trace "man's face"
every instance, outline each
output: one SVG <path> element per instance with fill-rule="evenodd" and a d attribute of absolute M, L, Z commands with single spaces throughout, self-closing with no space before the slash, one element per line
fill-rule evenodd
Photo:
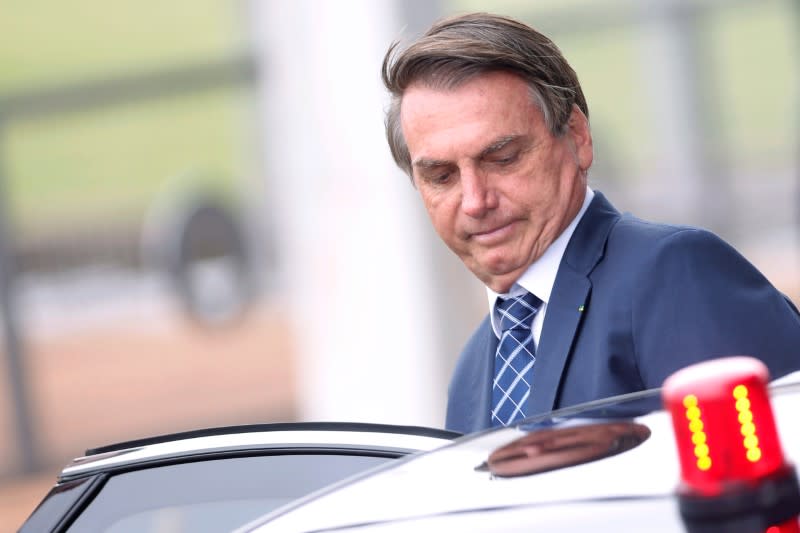
<path fill-rule="evenodd" d="M 402 128 L 412 161 L 413 177 L 434 226 L 439 235 L 477 277 L 496 292 L 505 292 L 563 231 L 580 209 L 585 195 L 586 173 L 592 161 L 592 141 L 586 118 L 575 105 L 566 132 L 557 138 L 550 133 L 526 83 L 519 77 L 504 71 L 480 75 L 452 90 L 433 89 L 422 84 L 411 85 L 404 94 L 400 114 Z"/>

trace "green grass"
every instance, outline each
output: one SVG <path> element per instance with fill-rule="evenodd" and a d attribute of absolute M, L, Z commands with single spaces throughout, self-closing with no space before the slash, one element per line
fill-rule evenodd
<path fill-rule="evenodd" d="M 216 188 L 233 189 L 244 174 L 243 149 L 252 124 L 247 123 L 248 104 L 243 90 L 218 90 L 159 100 L 148 100 L 72 114 L 59 114 L 33 120 L 19 120 L 5 124 L 0 151 L 6 181 L 5 188 L 16 228 L 23 233 L 61 231 L 73 225 L 95 224 L 102 219 L 136 224 L 164 187 L 172 180 L 185 175 L 184 181 L 211 182 Z M 244 41 L 238 3 L 222 0 L 119 1 L 79 0 L 56 2 L 41 0 L 0 0 L 0 94 L 16 93 L 31 88 L 50 87 L 184 66 L 231 56 L 241 51 Z"/>
<path fill-rule="evenodd" d="M 140 218 L 160 192 L 171 180 L 193 178 L 220 188 L 232 188 L 244 174 L 243 134 L 247 129 L 245 100 L 230 91 L 219 91 L 136 105 L 129 105 L 108 111 L 70 115 L 59 119 L 22 122 L 10 128 L 6 136 L 8 190 L 11 194 L 14 218 L 21 230 L 39 231 L 69 223 L 91 222 L 104 217 L 127 220 Z"/>
<path fill-rule="evenodd" d="M 712 57 L 720 83 L 715 103 L 721 111 L 718 134 L 728 146 L 736 147 L 730 154 L 735 165 L 750 164 L 769 165 L 783 154 L 798 149 L 797 134 L 800 123 L 798 66 L 798 51 L 800 43 L 797 37 L 800 10 L 786 9 L 784 4 L 773 2 L 757 3 L 727 12 L 712 22 L 708 36 Z"/>
<path fill-rule="evenodd" d="M 243 23 L 237 10 L 241 3 L 228 0 L 114 0 L 110 2 L 99 0 L 71 0 L 64 2 L 45 0 L 0 0 L 0 94 L 32 87 L 56 85 L 72 81 L 100 78 L 223 56 L 244 46 Z"/>

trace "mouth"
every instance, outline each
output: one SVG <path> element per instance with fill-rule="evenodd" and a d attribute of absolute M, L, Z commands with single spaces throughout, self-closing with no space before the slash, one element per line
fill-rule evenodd
<path fill-rule="evenodd" d="M 483 245 L 491 245 L 499 243 L 503 241 L 514 231 L 517 221 L 511 221 L 488 229 L 469 233 L 468 239 Z"/>

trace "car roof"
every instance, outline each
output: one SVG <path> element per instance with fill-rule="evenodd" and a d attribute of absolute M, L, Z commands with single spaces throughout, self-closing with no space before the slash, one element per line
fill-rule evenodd
<path fill-rule="evenodd" d="M 63 469 L 59 476 L 60 483 L 97 473 L 174 461 L 197 456 L 210 457 L 220 455 L 245 454 L 304 450 L 313 453 L 350 453 L 399 456 L 419 451 L 427 451 L 448 443 L 461 434 L 424 427 L 361 423 L 318 422 L 314 423 L 295 423 L 261 424 L 213 428 L 129 441 L 88 450 L 84 456 L 75 459 Z"/>
<path fill-rule="evenodd" d="M 660 391 L 655 389 L 644 393 L 579 406 L 514 426 L 466 436 L 445 447 L 413 457 L 327 488 L 273 512 L 237 532 L 325 530 L 371 525 L 388 525 L 394 522 L 410 527 L 443 525 L 438 517 L 460 515 L 463 522 L 487 513 L 534 506 L 538 509 L 623 499 L 629 501 L 662 500 L 670 507 L 679 481 L 679 463 L 675 446 L 671 420 L 666 412 L 660 409 L 638 415 L 629 406 L 659 399 Z M 531 432 L 545 429 L 602 423 L 616 419 L 615 406 L 628 422 L 646 426 L 651 432 L 650 437 L 624 453 L 531 475 L 507 478 L 495 476 L 481 467 L 493 451 Z M 771 387 L 772 401 L 788 460 L 796 463 L 800 458 L 800 426 L 795 422 L 800 400 L 800 381 L 796 377 Z"/>

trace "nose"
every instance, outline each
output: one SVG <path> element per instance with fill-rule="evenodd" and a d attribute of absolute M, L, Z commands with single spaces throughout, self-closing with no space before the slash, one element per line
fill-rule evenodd
<path fill-rule="evenodd" d="M 492 209 L 497 207 L 497 195 L 491 183 L 487 174 L 470 169 L 462 169 L 460 173 L 461 191 L 462 196 L 461 201 L 461 209 L 468 216 L 474 218 L 482 218 Z"/>

